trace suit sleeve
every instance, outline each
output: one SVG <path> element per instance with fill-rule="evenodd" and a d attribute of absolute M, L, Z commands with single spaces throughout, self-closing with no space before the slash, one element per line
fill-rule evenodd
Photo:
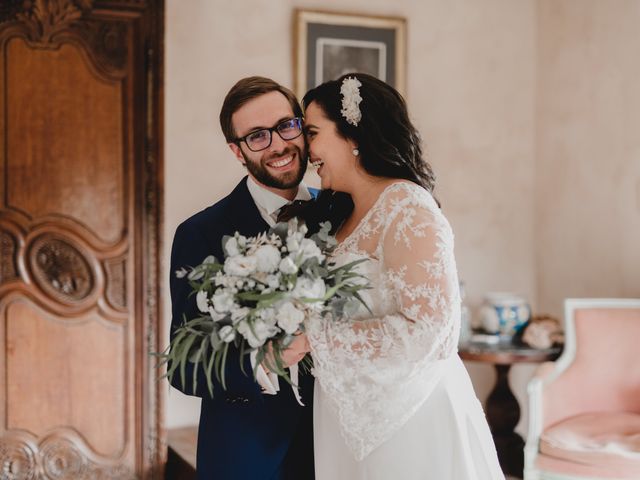
<path fill-rule="evenodd" d="M 171 256 L 170 287 L 172 306 L 172 318 L 170 335 L 173 340 L 176 329 L 184 322 L 202 315 L 197 308 L 195 295 L 191 295 L 191 286 L 186 278 L 177 278 L 175 272 L 180 269 L 200 264 L 208 255 L 219 255 L 217 259 L 221 260 L 221 250 L 210 243 L 196 225 L 187 221 L 179 226 L 174 237 Z M 238 395 L 256 397 L 260 395 L 260 387 L 254 380 L 248 355 L 243 359 L 246 375 L 241 370 L 239 353 L 234 347 L 229 351 L 226 363 L 225 377 L 227 390 L 227 395 Z M 186 394 L 201 397 L 206 397 L 210 396 L 203 367 L 189 362 L 186 370 L 185 385 L 183 386 L 178 370 L 170 380 L 173 386 Z M 213 380 L 214 386 L 213 397 L 225 397 L 225 392 L 214 376 Z M 196 391 L 192 387 L 192 380 L 194 374 L 198 375 Z"/>

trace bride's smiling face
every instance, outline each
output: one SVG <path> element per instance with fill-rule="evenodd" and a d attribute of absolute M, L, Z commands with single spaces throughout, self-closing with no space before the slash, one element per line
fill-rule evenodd
<path fill-rule="evenodd" d="M 349 192 L 353 184 L 352 180 L 356 174 L 358 166 L 358 159 L 352 152 L 356 146 L 352 140 L 344 138 L 338 134 L 335 123 L 328 119 L 322 109 L 316 102 L 312 102 L 305 111 L 305 130 L 309 151 L 309 161 L 318 168 L 317 172 L 321 179 L 321 188 L 344 192 Z"/>

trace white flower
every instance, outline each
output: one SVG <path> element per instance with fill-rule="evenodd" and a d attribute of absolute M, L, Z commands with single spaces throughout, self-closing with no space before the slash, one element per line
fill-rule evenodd
<path fill-rule="evenodd" d="M 324 297 L 326 293 L 326 287 L 324 281 L 319 278 L 313 279 L 306 277 L 299 277 L 291 294 L 296 298 L 320 299 Z"/>
<path fill-rule="evenodd" d="M 315 242 L 310 239 L 306 238 L 301 241 L 300 248 L 298 251 L 298 255 L 300 256 L 300 261 L 303 262 L 311 258 L 316 257 L 320 263 L 323 261 L 325 257 Z"/>
<path fill-rule="evenodd" d="M 209 307 L 208 313 L 214 322 L 217 322 L 224 319 L 227 315 L 226 314 L 217 312 L 214 307 Z"/>
<path fill-rule="evenodd" d="M 257 348 L 262 346 L 270 338 L 275 335 L 278 331 L 277 327 L 272 326 L 263 321 L 255 320 L 251 326 L 247 320 L 244 320 L 237 325 L 237 330 L 247 341 L 252 348 Z"/>
<path fill-rule="evenodd" d="M 341 114 L 350 125 L 357 126 L 362 118 L 362 116 L 359 105 L 362 101 L 362 97 L 360 95 L 359 87 L 363 85 L 361 83 L 356 77 L 347 77 L 343 80 L 340 91 L 342 98 L 342 105 Z"/>
<path fill-rule="evenodd" d="M 186 276 L 188 272 L 185 268 L 182 268 L 175 271 L 175 273 L 176 277 L 180 279 L 185 277 Z"/>
<path fill-rule="evenodd" d="M 228 325 L 226 325 L 220 329 L 218 333 L 220 338 L 223 342 L 228 343 L 232 342 L 235 338 L 236 335 L 234 330 L 232 326 Z"/>
<path fill-rule="evenodd" d="M 231 317 L 233 324 L 235 324 L 242 320 L 250 313 L 250 309 L 246 307 L 239 307 L 241 308 L 234 309 L 231 313 Z"/>
<path fill-rule="evenodd" d="M 299 249 L 300 245 L 300 240 L 296 234 L 289 234 L 286 240 L 286 247 L 289 252 L 295 252 Z"/>
<path fill-rule="evenodd" d="M 238 241 L 236 237 L 229 237 L 223 247 L 228 257 L 239 255 L 240 253 L 238 246 Z"/>
<path fill-rule="evenodd" d="M 236 306 L 234 297 L 232 293 L 224 289 L 218 289 L 213 296 L 212 299 L 213 304 L 216 311 L 222 313 L 229 312 Z"/>
<path fill-rule="evenodd" d="M 275 274 L 273 275 L 268 275 L 266 279 L 267 284 L 270 289 L 275 290 L 280 286 L 280 276 L 279 274 Z"/>
<path fill-rule="evenodd" d="M 279 268 L 280 271 L 285 274 L 295 274 L 298 270 L 298 268 L 294 261 L 292 260 L 290 256 L 287 256 L 280 261 Z"/>
<path fill-rule="evenodd" d="M 209 308 L 209 304 L 207 296 L 207 292 L 203 290 L 200 290 L 196 295 L 196 301 L 197 307 L 200 311 L 204 313 L 208 313 Z"/>
<path fill-rule="evenodd" d="M 229 257 L 225 260 L 224 271 L 229 275 L 240 276 L 242 277 L 247 276 L 256 271 L 257 259 L 252 256 L 236 255 L 238 256 Z"/>
<path fill-rule="evenodd" d="M 290 302 L 286 302 L 279 308 L 277 324 L 281 328 L 288 334 L 294 334 L 299 328 L 300 324 L 304 321 L 305 315 L 302 311 L 297 308 Z"/>
<path fill-rule="evenodd" d="M 304 238 L 306 230 L 302 232 L 302 227 L 299 228 L 295 225 L 290 225 L 287 235 L 286 240 L 286 247 L 289 252 L 296 252 L 300 247 L 300 243 Z"/>
<path fill-rule="evenodd" d="M 278 266 L 281 258 L 279 250 L 275 246 L 266 244 L 259 247 L 254 254 L 257 260 L 257 270 L 260 272 L 264 272 L 268 273 L 278 269 Z"/>
<path fill-rule="evenodd" d="M 272 308 L 266 308 L 258 311 L 257 315 L 261 319 L 266 323 L 271 326 L 275 326 L 277 322 L 276 313 L 276 311 Z"/>

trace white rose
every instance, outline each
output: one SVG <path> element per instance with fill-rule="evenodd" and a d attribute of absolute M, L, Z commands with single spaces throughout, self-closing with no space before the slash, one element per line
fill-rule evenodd
<path fill-rule="evenodd" d="M 240 308 L 234 309 L 231 313 L 231 318 L 233 323 L 235 324 L 241 320 L 242 320 L 250 313 L 250 309 L 246 307 L 242 307 Z"/>
<path fill-rule="evenodd" d="M 300 247 L 300 243 L 298 237 L 297 239 L 297 235 L 290 235 L 287 237 L 286 244 L 287 250 L 292 253 L 297 251 Z"/>
<path fill-rule="evenodd" d="M 313 240 L 306 238 L 301 241 L 300 248 L 298 252 L 300 256 L 302 262 L 303 262 L 311 258 L 316 257 L 319 262 L 323 261 L 325 257 L 319 248 Z"/>
<path fill-rule="evenodd" d="M 208 312 L 210 316 L 214 322 L 217 322 L 225 318 L 226 318 L 226 314 L 217 312 L 214 307 L 209 307 Z"/>
<path fill-rule="evenodd" d="M 209 308 L 209 304 L 207 296 L 207 292 L 203 290 L 200 290 L 196 295 L 196 303 L 199 310 L 204 313 L 208 313 Z"/>
<path fill-rule="evenodd" d="M 218 333 L 220 338 L 223 342 L 228 343 L 232 342 L 235 338 L 236 335 L 234 330 L 232 326 L 228 325 L 226 325 L 220 329 Z"/>
<path fill-rule="evenodd" d="M 268 275 L 265 281 L 266 281 L 267 285 L 273 290 L 276 290 L 280 285 L 280 275 Z"/>
<path fill-rule="evenodd" d="M 281 328 L 288 334 L 293 334 L 298 330 L 300 325 L 304 320 L 305 314 L 291 303 L 287 302 L 280 307 L 278 311 L 278 316 L 277 325 Z"/>
<path fill-rule="evenodd" d="M 229 237 L 223 247 L 228 257 L 239 255 L 240 253 L 238 246 L 238 240 L 234 237 Z"/>
<path fill-rule="evenodd" d="M 262 245 L 256 250 L 255 255 L 257 262 L 257 270 L 260 272 L 264 272 L 268 273 L 278 269 L 279 264 L 281 259 L 279 250 L 272 245 Z"/>
<path fill-rule="evenodd" d="M 231 311 L 236 305 L 234 297 L 232 293 L 224 289 L 218 289 L 215 293 L 212 299 L 214 307 L 216 311 L 222 313 Z"/>
<path fill-rule="evenodd" d="M 244 320 L 238 324 L 237 330 L 248 342 L 252 348 L 257 348 L 262 346 L 267 340 L 278 332 L 277 328 L 257 319 L 251 327 L 248 321 Z"/>
<path fill-rule="evenodd" d="M 229 275 L 239 276 L 243 277 L 255 272 L 257 261 L 255 257 L 251 256 L 238 255 L 236 256 L 230 257 L 225 260 L 224 271 Z"/>
<path fill-rule="evenodd" d="M 266 308 L 258 311 L 258 317 L 261 319 L 266 323 L 271 326 L 275 326 L 277 322 L 276 313 L 276 311 L 272 308 Z"/>
<path fill-rule="evenodd" d="M 294 261 L 290 258 L 292 257 L 287 256 L 280 261 L 279 268 L 280 271 L 285 274 L 295 274 L 298 270 L 298 268 Z"/>
<path fill-rule="evenodd" d="M 326 287 L 324 281 L 321 279 L 311 279 L 307 277 L 301 277 L 297 279 L 295 287 L 292 292 L 292 295 L 297 298 L 319 299 L 324 297 L 326 293 Z"/>

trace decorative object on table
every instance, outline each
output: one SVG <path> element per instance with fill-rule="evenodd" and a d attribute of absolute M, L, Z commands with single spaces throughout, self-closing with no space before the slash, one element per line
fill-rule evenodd
<path fill-rule="evenodd" d="M 295 91 L 300 99 L 308 90 L 326 81 L 335 79 L 344 74 L 357 72 L 370 74 L 388 83 L 404 95 L 405 88 L 406 22 L 405 18 L 356 15 L 306 10 L 295 10 L 294 49 Z"/>
<path fill-rule="evenodd" d="M 564 342 L 564 334 L 560 322 L 557 318 L 547 315 L 534 315 L 523 329 L 521 340 L 523 343 L 537 349 L 547 349 L 555 345 L 562 345 Z"/>
<path fill-rule="evenodd" d="M 512 293 L 502 292 L 490 292 L 485 295 L 483 303 L 480 310 L 480 321 L 482 330 L 486 333 L 491 334 L 498 335 L 506 340 L 511 340 L 516 333 L 529 321 L 531 314 L 530 307 L 525 299 Z"/>

